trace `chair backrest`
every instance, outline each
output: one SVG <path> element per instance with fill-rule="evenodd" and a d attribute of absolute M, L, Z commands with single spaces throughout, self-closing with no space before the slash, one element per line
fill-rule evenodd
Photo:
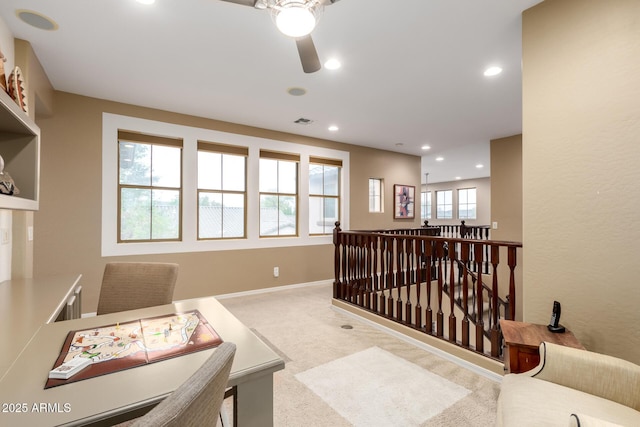
<path fill-rule="evenodd" d="M 112 262 L 105 266 L 97 310 L 98 315 L 171 303 L 173 299 L 173 294 L 178 272 L 178 265 L 171 263 L 133 262 Z"/>
<path fill-rule="evenodd" d="M 131 426 L 144 427 L 177 426 L 181 427 L 196 426 L 215 426 L 223 400 L 236 348 L 234 343 L 225 342 L 221 344 L 205 362 L 190 378 L 147 414 L 137 419 Z"/>

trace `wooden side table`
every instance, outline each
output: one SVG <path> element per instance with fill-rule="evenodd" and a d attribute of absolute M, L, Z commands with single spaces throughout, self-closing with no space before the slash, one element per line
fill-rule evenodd
<path fill-rule="evenodd" d="M 541 325 L 507 320 L 501 319 L 500 324 L 505 343 L 505 351 L 504 355 L 505 371 L 508 373 L 520 373 L 525 372 L 537 366 L 540 362 L 539 345 L 544 341 L 575 348 L 585 349 L 570 331 L 562 333 L 553 333 L 548 330 L 546 325 Z"/>

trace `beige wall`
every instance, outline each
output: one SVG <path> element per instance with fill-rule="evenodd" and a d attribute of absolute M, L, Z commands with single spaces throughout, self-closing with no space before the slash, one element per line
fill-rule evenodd
<path fill-rule="evenodd" d="M 497 222 L 498 227 L 491 230 L 491 237 L 496 240 L 522 242 L 522 135 L 514 135 L 514 136 L 492 140 L 490 144 L 491 150 L 491 223 Z M 517 249 L 517 266 L 515 272 L 516 320 L 522 320 L 523 312 L 523 268 L 526 261 L 523 255 L 523 249 Z M 501 295 L 503 297 L 508 294 L 509 275 L 507 250 L 503 248 L 500 253 L 499 279 Z"/>
<path fill-rule="evenodd" d="M 181 266 L 175 293 L 176 299 L 213 295 L 331 279 L 333 274 L 333 245 L 280 248 L 101 258 L 101 185 L 102 113 L 107 112 L 202 128 L 212 129 L 302 144 L 321 146 L 350 152 L 350 228 L 418 226 L 420 220 L 401 222 L 393 220 L 392 200 L 387 198 L 384 216 L 368 214 L 368 178 L 382 176 L 387 184 L 400 183 L 419 186 L 421 161 L 418 157 L 281 133 L 79 96 L 61 92 L 54 92 L 54 115 L 37 119 L 42 132 L 41 191 L 40 210 L 35 214 L 34 269 L 36 277 L 59 273 L 83 273 L 84 312 L 95 310 L 104 263 L 115 260 L 144 260 L 177 262 Z M 280 278 L 273 278 L 273 266 L 280 267 Z"/>
<path fill-rule="evenodd" d="M 638 213 L 640 170 L 638 163 L 640 156 L 640 0 L 547 0 L 523 14 L 523 235 L 526 258 L 524 273 L 524 320 L 540 323 L 548 323 L 553 300 L 561 301 L 563 309 L 561 323 L 568 327 L 588 349 L 618 356 L 640 364 L 640 331 L 638 327 L 640 295 L 637 270 L 637 258 L 640 253 L 640 217 Z"/>

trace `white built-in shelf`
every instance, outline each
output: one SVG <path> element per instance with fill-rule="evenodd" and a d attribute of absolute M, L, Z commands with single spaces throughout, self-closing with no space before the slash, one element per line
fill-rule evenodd
<path fill-rule="evenodd" d="M 0 194 L 0 209 L 21 210 L 37 210 L 39 204 L 40 130 L 30 117 L 23 111 L 7 93 L 0 89 L 0 154 L 3 158 L 5 163 L 4 171 L 10 174 L 21 194 L 10 196 Z"/>

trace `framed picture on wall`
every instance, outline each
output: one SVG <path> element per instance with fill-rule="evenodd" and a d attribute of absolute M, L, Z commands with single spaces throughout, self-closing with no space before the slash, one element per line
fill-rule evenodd
<path fill-rule="evenodd" d="M 411 219 L 415 218 L 415 186 L 394 184 L 394 219 Z"/>

